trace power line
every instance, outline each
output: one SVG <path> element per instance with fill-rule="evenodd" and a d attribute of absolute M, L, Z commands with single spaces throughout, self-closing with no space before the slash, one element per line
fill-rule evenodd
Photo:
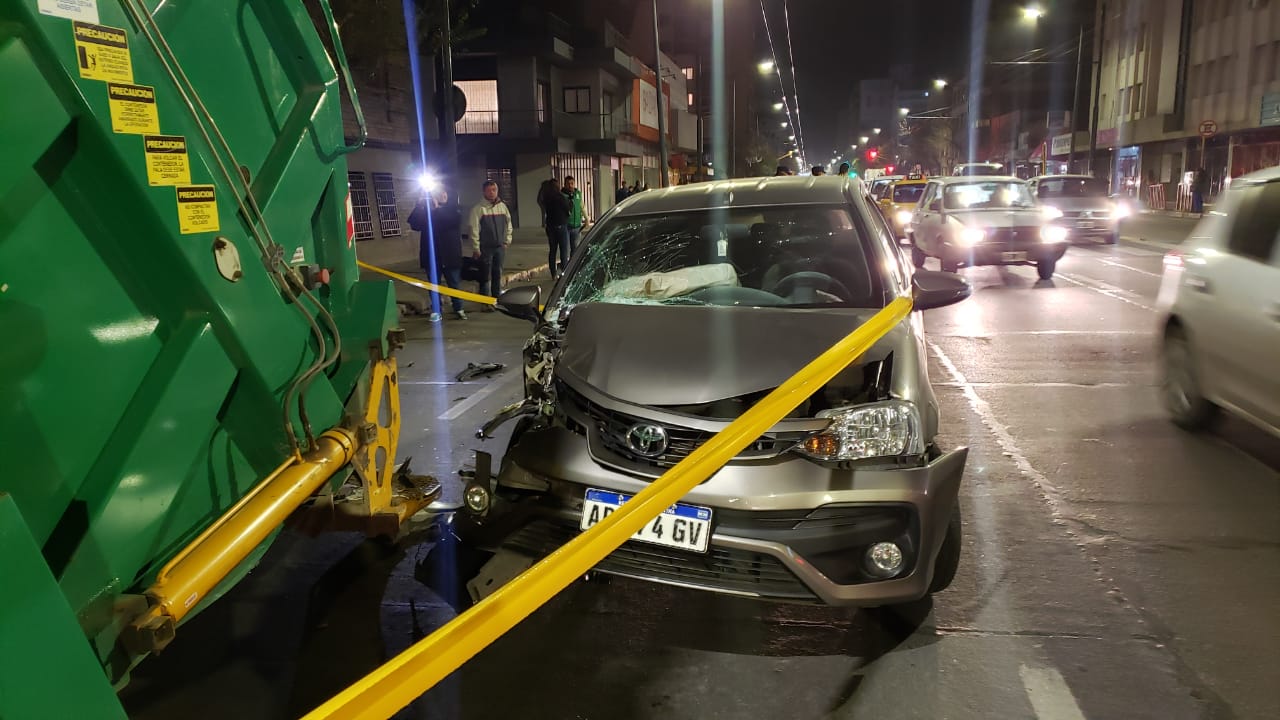
<path fill-rule="evenodd" d="M 795 129 L 796 145 L 801 157 L 803 157 L 803 140 L 798 121 L 798 98 L 797 102 L 797 111 L 793 118 L 792 111 L 781 70 L 768 21 L 767 11 L 764 4 L 764 0 L 760 0 L 760 5 L 775 71 L 782 94 L 782 102 L 791 128 Z"/>
<path fill-rule="evenodd" d="M 802 128 L 800 121 L 798 81 L 796 75 L 796 70 L 793 51 L 792 35 L 790 31 L 789 18 L 788 0 L 783 0 L 784 18 L 785 24 L 788 54 L 791 70 L 794 94 L 795 92 L 797 138 L 800 142 L 799 147 L 801 148 L 803 157 L 804 138 Z"/>

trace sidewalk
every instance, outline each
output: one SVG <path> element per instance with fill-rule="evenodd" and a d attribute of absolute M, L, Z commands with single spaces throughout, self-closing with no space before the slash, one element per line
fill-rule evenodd
<path fill-rule="evenodd" d="M 548 276 L 547 255 L 548 249 L 545 231 L 541 228 L 522 228 L 514 231 L 512 244 L 507 249 L 504 265 L 504 286 Z M 419 279 L 429 280 L 429 275 L 418 265 L 418 232 L 408 231 L 403 237 L 364 241 L 357 244 L 357 255 L 360 261 Z M 397 282 L 395 286 L 397 303 L 407 306 L 417 313 L 430 313 L 430 292 Z M 361 270 L 361 280 L 387 279 L 371 271 Z M 464 281 L 461 289 L 476 292 L 476 283 Z"/>

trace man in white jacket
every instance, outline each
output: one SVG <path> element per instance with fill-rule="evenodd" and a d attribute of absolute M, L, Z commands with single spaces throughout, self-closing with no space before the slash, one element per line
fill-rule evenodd
<path fill-rule="evenodd" d="M 469 230 L 474 252 L 482 264 L 478 293 L 482 295 L 497 295 L 501 290 L 505 249 L 512 243 L 512 219 L 508 208 L 499 196 L 497 183 L 487 179 L 482 188 L 484 198 L 472 208 L 469 217 Z M 486 311 L 492 311 L 492 306 L 486 306 Z"/>

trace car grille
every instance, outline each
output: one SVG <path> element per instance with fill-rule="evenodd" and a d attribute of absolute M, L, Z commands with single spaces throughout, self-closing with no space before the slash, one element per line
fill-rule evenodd
<path fill-rule="evenodd" d="M 609 452 L 635 464 L 655 469 L 664 469 L 674 466 L 712 437 L 716 433 L 656 422 L 614 411 L 593 402 L 563 382 L 557 382 L 557 394 L 560 400 L 571 404 L 590 419 L 602 444 Z M 664 453 L 655 457 L 647 457 L 634 452 L 627 443 L 626 437 L 629 430 L 637 424 L 654 425 L 662 428 L 667 433 L 668 447 Z M 737 455 L 735 459 L 756 459 L 774 456 L 794 445 L 799 438 L 787 439 L 761 437 Z"/>
<path fill-rule="evenodd" d="M 1041 242 L 1039 226 L 992 228 L 988 230 L 987 238 L 981 246 L 999 250 L 1010 249 L 1024 249 L 1030 246 L 1038 246 Z"/>
<path fill-rule="evenodd" d="M 1064 211 L 1063 215 L 1064 219 L 1073 220 L 1083 220 L 1106 221 L 1111 219 L 1111 210 L 1085 210 L 1083 211 Z"/>
<path fill-rule="evenodd" d="M 818 602 L 817 597 L 802 584 L 794 574 L 773 556 L 743 550 L 711 547 L 705 555 L 666 549 L 660 546 L 628 541 L 596 565 L 598 570 L 641 578 L 801 602 Z M 541 557 L 559 548 L 579 533 L 575 528 L 540 518 L 532 521 L 506 539 L 504 547 Z"/>

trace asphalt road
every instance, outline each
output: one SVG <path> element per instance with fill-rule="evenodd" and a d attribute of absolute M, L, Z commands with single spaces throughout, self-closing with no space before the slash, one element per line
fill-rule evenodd
<path fill-rule="evenodd" d="M 1191 230 L 1188 221 L 1143 215 L 1125 227 L 1132 244 L 1072 248 L 1050 282 L 1038 282 L 1032 268 L 963 270 L 976 288 L 971 300 L 926 314 L 931 372 L 943 409 L 942 445 L 971 447 L 962 493 L 966 538 L 960 573 L 951 589 L 913 607 L 857 611 L 766 604 L 623 580 L 575 584 L 402 715 L 437 718 L 1041 718 L 1280 718 L 1280 634 L 1280 442 L 1236 420 L 1203 437 L 1176 430 L 1163 416 L 1155 389 L 1157 315 L 1153 309 L 1163 246 L 1177 244 Z M 134 718 L 294 718 L 452 614 L 413 573 L 430 542 L 389 549 L 345 535 L 313 541 L 285 535 L 246 584 L 184 628 L 164 659 L 142 665 L 126 697 Z M 500 315 L 478 315 L 439 326 L 407 321 L 412 341 L 402 357 L 403 454 L 413 455 L 415 469 L 450 478 L 450 499 L 457 498 L 456 470 L 477 446 L 500 454 L 505 438 L 479 443 L 471 433 L 487 416 L 519 396 L 518 356 L 529 326 Z M 450 378 L 468 362 L 506 362 L 503 374 L 458 385 Z"/>

